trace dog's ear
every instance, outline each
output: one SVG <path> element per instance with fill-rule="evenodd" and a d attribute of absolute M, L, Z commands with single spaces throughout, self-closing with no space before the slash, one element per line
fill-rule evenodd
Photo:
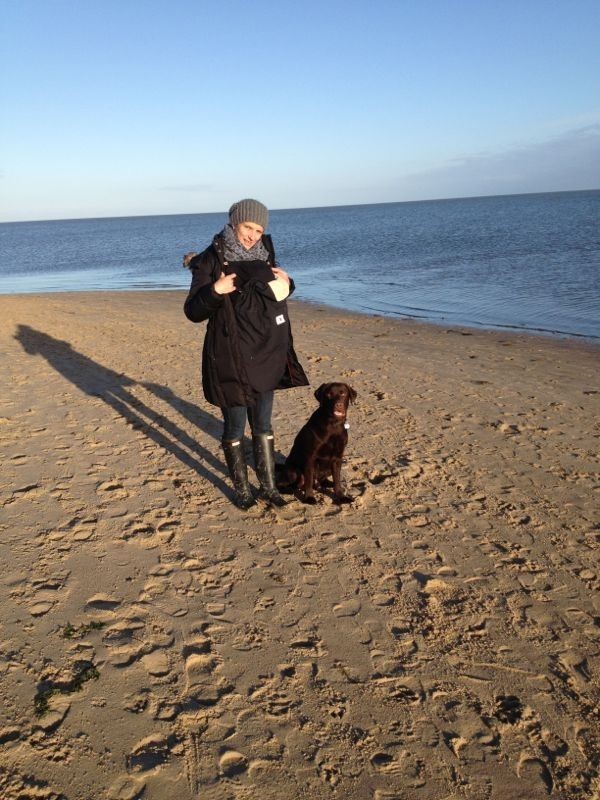
<path fill-rule="evenodd" d="M 314 393 L 315 397 L 319 403 L 322 403 L 325 398 L 325 394 L 328 384 L 322 383 Z"/>
<path fill-rule="evenodd" d="M 350 402 L 354 403 L 357 397 L 357 393 L 353 388 L 348 385 L 347 386 L 349 394 Z"/>

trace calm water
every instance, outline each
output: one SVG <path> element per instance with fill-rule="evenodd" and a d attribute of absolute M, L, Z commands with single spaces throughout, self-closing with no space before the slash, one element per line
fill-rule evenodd
<path fill-rule="evenodd" d="M 362 312 L 423 319 L 438 323 L 524 330 L 600 338 L 600 191 L 561 193 L 275 211 L 271 213 L 270 229 L 281 265 L 294 275 L 297 286 L 296 297 Z M 0 293 L 59 291 L 188 288 L 190 273 L 180 266 L 183 252 L 203 249 L 226 221 L 223 213 L 0 224 Z"/>

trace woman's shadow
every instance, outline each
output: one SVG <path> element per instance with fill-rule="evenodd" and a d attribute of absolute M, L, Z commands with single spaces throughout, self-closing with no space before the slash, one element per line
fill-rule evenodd
<path fill-rule="evenodd" d="M 228 487 L 218 474 L 225 475 L 225 468 L 215 456 L 175 423 L 147 405 L 129 390 L 131 386 L 141 386 L 170 405 L 189 421 L 214 438 L 219 439 L 217 418 L 175 395 L 169 388 L 158 384 L 138 382 L 121 373 L 115 372 L 73 349 L 69 342 L 60 340 L 26 325 L 19 325 L 15 337 L 28 355 L 41 355 L 51 366 L 85 394 L 99 398 L 123 417 L 127 423 L 140 430 L 150 439 L 176 457 L 185 465 L 192 468 L 202 477 L 226 494 L 230 493 Z"/>

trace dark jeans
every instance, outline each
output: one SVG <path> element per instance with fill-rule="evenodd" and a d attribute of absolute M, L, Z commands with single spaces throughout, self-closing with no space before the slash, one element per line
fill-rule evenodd
<path fill-rule="evenodd" d="M 271 433 L 271 419 L 273 406 L 274 392 L 270 391 L 260 395 L 255 407 L 247 407 L 241 406 L 221 409 L 223 414 L 224 426 L 222 441 L 237 441 L 243 437 L 247 419 L 249 420 L 252 433 L 257 434 Z"/>

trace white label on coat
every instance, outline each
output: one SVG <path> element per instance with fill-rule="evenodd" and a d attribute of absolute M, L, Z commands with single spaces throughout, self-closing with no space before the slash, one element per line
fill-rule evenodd
<path fill-rule="evenodd" d="M 284 315 L 278 315 L 275 319 L 277 325 L 280 325 L 285 323 L 285 319 Z"/>

